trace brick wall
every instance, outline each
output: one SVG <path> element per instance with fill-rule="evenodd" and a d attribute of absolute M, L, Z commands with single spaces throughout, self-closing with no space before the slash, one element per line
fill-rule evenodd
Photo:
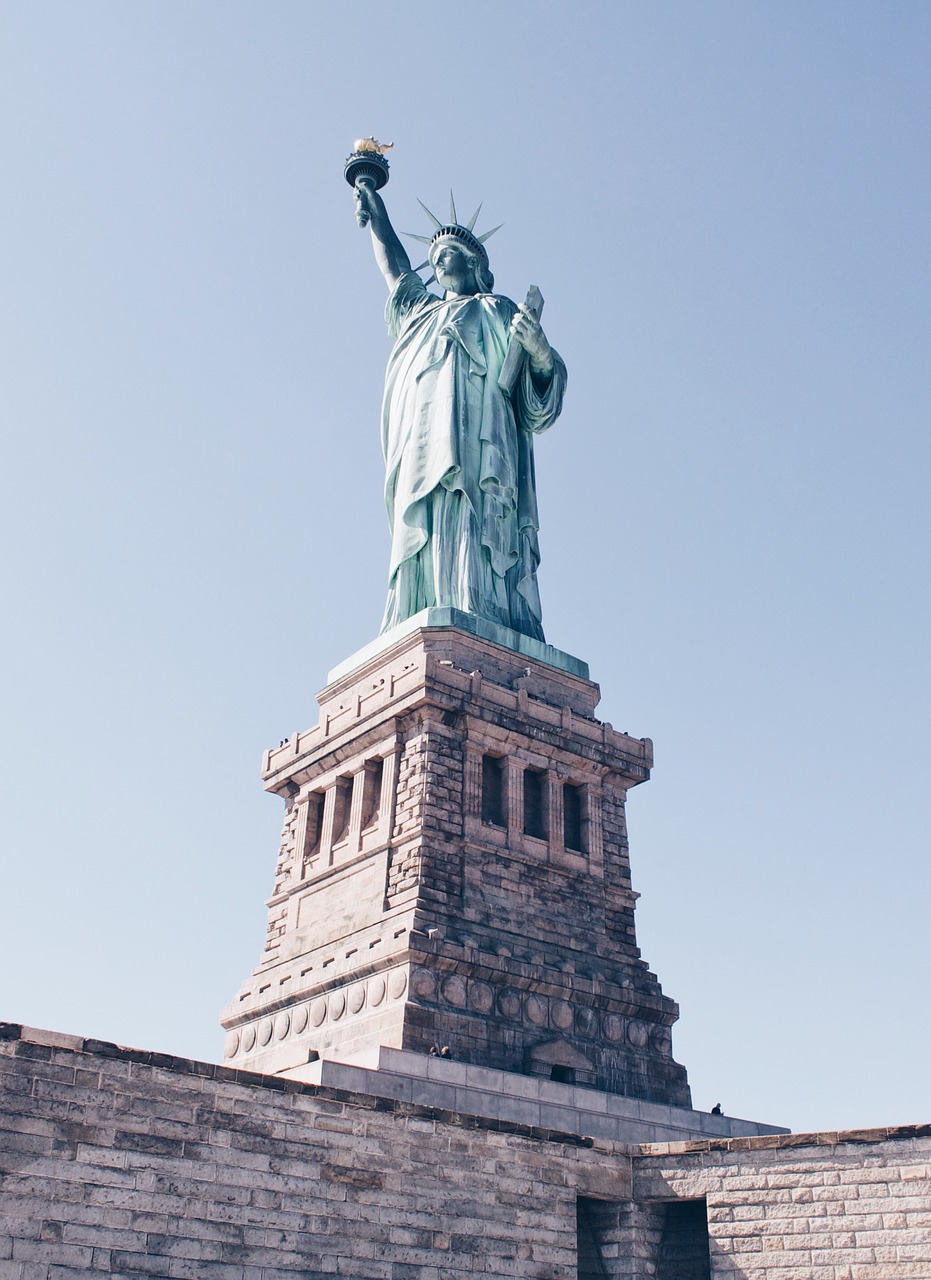
<path fill-rule="evenodd" d="M 560 1280 L 575 1273 L 577 1193 L 629 1195 L 629 1161 L 613 1145 L 480 1119 L 85 1041 L 36 1033 L 51 1044 L 10 1037 L 0 1043 L 0 1274 L 3 1280 L 71 1280 L 90 1275 L 262 1280 L 343 1276 L 358 1280 L 437 1280 L 441 1277 L 525 1277 Z M 3 1035 L 17 1038 L 20 1028 L 5 1026 Z"/>
<path fill-rule="evenodd" d="M 720 1140 L 641 1147 L 642 1157 L 634 1160 L 634 1197 L 641 1219 L 627 1224 L 626 1248 L 640 1256 L 614 1274 L 627 1280 L 641 1280 L 654 1275 L 657 1211 L 663 1202 L 702 1198 L 706 1201 L 712 1278 L 721 1280 L 927 1280 L 931 1277 L 931 1124 L 872 1130 Z"/>
<path fill-rule="evenodd" d="M 223 1280 L 314 1280 L 343 1275 L 358 1280 L 442 1280 L 481 1275 L 488 1280 L 576 1280 L 579 1275 L 620 1280 L 917 1280 L 931 1278 L 931 1126 L 827 1134 L 774 1136 L 633 1147 L 235 1070 L 0 1024 L 0 1280 L 72 1280 L 88 1275 Z M 706 1205 L 709 1248 L 702 1235 Z"/>

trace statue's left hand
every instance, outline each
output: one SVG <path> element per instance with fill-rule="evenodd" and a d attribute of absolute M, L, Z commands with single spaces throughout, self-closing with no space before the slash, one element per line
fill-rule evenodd
<path fill-rule="evenodd" d="M 552 350 L 539 321 L 525 304 L 520 304 L 511 324 L 511 334 L 528 353 L 533 372 L 549 377 L 555 367 Z"/>

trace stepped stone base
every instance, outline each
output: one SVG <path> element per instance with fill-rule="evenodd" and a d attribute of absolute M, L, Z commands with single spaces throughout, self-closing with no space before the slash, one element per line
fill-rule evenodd
<path fill-rule="evenodd" d="M 719 1139 L 787 1133 L 785 1129 L 761 1123 L 634 1099 L 550 1080 L 519 1075 L 381 1047 L 370 1067 L 321 1060 L 285 1074 L 291 1078 L 322 1086 L 528 1126 L 534 1129 L 584 1135 L 619 1143 L 659 1143 L 698 1139 Z"/>

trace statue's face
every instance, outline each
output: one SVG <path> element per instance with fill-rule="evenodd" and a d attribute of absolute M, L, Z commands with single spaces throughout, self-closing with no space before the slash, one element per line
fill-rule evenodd
<path fill-rule="evenodd" d="M 432 260 L 434 271 L 438 284 L 449 292 L 457 294 L 475 294 L 478 290 L 473 264 L 469 255 L 454 241 L 441 240 L 433 251 Z"/>

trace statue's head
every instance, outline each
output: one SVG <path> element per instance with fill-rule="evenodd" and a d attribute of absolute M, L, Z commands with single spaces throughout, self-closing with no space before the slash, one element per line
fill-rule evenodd
<path fill-rule="evenodd" d="M 450 220 L 444 224 L 420 201 L 422 207 L 431 220 L 435 229 L 432 237 L 408 233 L 412 238 L 428 245 L 428 261 L 442 287 L 456 293 L 481 293 L 494 291 L 494 278 L 490 269 L 484 242 L 500 228 L 496 227 L 478 236 L 473 230 L 482 206 L 480 205 L 466 225 L 460 225 L 453 195 L 450 191 Z M 451 271 L 456 275 L 456 283 L 449 283 Z M 450 261 L 441 261 L 441 257 Z"/>
<path fill-rule="evenodd" d="M 441 227 L 431 239 L 428 258 L 437 280 L 441 287 L 463 294 L 493 292 L 494 280 L 484 246 L 468 229 L 457 224 L 450 224 Z"/>

